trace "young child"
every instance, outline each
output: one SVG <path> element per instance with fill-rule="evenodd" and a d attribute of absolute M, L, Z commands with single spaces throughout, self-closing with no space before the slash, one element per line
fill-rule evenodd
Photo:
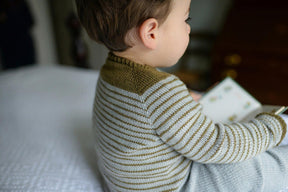
<path fill-rule="evenodd" d="M 96 149 L 101 173 L 110 191 L 223 191 L 276 191 L 285 188 L 288 182 L 288 146 L 273 148 L 284 139 L 286 131 L 286 125 L 281 117 L 267 113 L 259 114 L 251 123 L 220 124 L 216 124 L 207 117 L 201 113 L 202 106 L 192 98 L 184 84 L 175 76 L 157 70 L 158 67 L 168 67 L 174 65 L 183 54 L 187 47 L 189 39 L 190 27 L 187 23 L 189 16 L 190 0 L 76 0 L 79 18 L 91 38 L 97 42 L 104 44 L 110 51 L 106 63 L 102 68 L 96 91 L 93 120 L 96 140 Z"/>

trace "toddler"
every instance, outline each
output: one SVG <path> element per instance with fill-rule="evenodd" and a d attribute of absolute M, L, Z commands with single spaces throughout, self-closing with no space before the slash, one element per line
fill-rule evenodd
<path fill-rule="evenodd" d="M 176 64 L 186 50 L 189 40 L 190 27 L 187 22 L 189 17 L 190 0 L 76 0 L 79 18 L 91 38 L 104 45 L 111 51 L 101 71 L 96 90 L 93 112 L 94 128 L 99 168 L 104 179 L 106 187 L 111 191 L 198 191 L 275 191 L 285 188 L 288 182 L 288 146 L 273 148 L 284 139 L 286 131 L 286 125 L 281 117 L 266 113 L 260 114 L 249 123 L 217 124 L 201 113 L 202 109 L 201 105 L 192 98 L 184 84 L 176 77 L 170 74 L 158 71 L 157 67 L 169 67 Z"/>

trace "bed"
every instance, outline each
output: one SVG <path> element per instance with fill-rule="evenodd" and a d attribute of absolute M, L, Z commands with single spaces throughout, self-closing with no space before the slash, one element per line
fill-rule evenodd
<path fill-rule="evenodd" d="M 98 173 L 94 154 L 91 126 L 92 105 L 98 72 L 90 70 L 83 70 L 70 67 L 31 67 L 19 70 L 9 71 L 4 73 L 0 73 L 0 191 L 19 192 L 53 192 L 101 192 L 101 180 Z"/>
<path fill-rule="evenodd" d="M 0 191 L 7 192 L 98 192 L 104 191 L 97 167 L 95 153 L 93 148 L 92 123 L 92 107 L 97 79 L 99 74 L 97 71 L 55 66 L 56 67 L 31 67 L 0 73 Z"/>

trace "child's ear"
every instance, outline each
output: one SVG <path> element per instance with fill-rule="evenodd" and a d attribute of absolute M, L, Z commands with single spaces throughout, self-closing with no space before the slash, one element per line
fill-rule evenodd
<path fill-rule="evenodd" d="M 159 37 L 158 36 L 159 31 L 158 30 L 159 25 L 157 20 L 155 18 L 151 18 L 146 20 L 145 20 L 142 24 L 139 29 L 139 35 L 141 40 L 145 47 L 149 48 L 150 49 L 156 49 Z"/>

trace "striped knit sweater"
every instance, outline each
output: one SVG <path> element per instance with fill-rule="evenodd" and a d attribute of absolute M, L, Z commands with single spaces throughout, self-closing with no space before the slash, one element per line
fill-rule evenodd
<path fill-rule="evenodd" d="M 286 125 L 280 117 L 269 114 L 261 114 L 253 121 L 243 124 L 237 123 L 229 125 L 221 124 L 216 124 L 206 116 L 201 113 L 202 106 L 193 100 L 184 84 L 175 76 L 157 70 L 149 66 L 138 64 L 123 58 L 118 57 L 110 53 L 106 62 L 101 71 L 96 90 L 93 112 L 94 129 L 99 167 L 108 187 L 112 191 L 180 191 L 187 178 L 194 162 L 203 163 L 214 163 L 223 164 L 243 161 L 251 158 L 271 148 L 280 143 L 286 132 Z"/>

